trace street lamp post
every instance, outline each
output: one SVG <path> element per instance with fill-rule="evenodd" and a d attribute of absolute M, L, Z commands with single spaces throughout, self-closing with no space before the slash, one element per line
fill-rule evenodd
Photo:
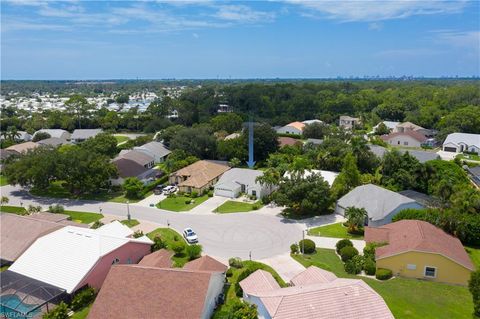
<path fill-rule="evenodd" d="M 305 240 L 304 242 L 305 236 L 305 230 L 302 230 L 302 254 L 304 254 L 304 244 Z"/>
<path fill-rule="evenodd" d="M 131 218 L 129 207 L 129 202 L 128 199 L 126 203 L 127 205 L 127 218 L 130 222 Z"/>

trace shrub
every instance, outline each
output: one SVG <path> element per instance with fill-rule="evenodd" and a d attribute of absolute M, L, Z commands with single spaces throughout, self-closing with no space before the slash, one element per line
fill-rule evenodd
<path fill-rule="evenodd" d="M 232 314 L 231 318 L 229 315 L 229 318 L 236 319 L 254 319 L 258 318 L 258 314 L 257 307 L 255 304 L 244 303 L 246 302 L 235 301 L 234 303 L 230 305 L 230 312 L 228 312 Z"/>
<path fill-rule="evenodd" d="M 261 207 L 257 204 L 253 204 L 252 206 L 252 210 L 257 210 Z"/>
<path fill-rule="evenodd" d="M 99 228 L 105 224 L 103 223 L 98 220 L 96 221 L 95 221 L 91 227 L 92 229 L 96 229 Z"/>
<path fill-rule="evenodd" d="M 134 238 L 138 238 L 144 236 L 144 235 L 143 231 L 139 230 L 138 230 L 134 232 L 133 237 Z"/>
<path fill-rule="evenodd" d="M 191 200 L 185 200 L 185 204 L 187 204 L 187 205 L 191 203 Z"/>
<path fill-rule="evenodd" d="M 469 289 L 471 293 L 473 298 L 474 308 L 474 314 L 479 317 L 480 317 L 480 270 L 471 273 L 471 275 L 470 279 L 468 283 Z"/>
<path fill-rule="evenodd" d="M 351 259 L 346 262 L 344 266 L 346 272 L 350 274 L 358 274 L 362 271 L 364 264 L 364 257 L 360 255 L 356 255 Z"/>
<path fill-rule="evenodd" d="M 355 256 L 358 255 L 358 251 L 355 247 L 351 246 L 349 246 L 342 248 L 340 251 L 340 255 L 343 262 L 346 262 L 351 259 Z"/>
<path fill-rule="evenodd" d="M 151 247 L 151 251 L 154 252 L 159 250 L 165 248 L 165 244 L 159 235 L 156 235 L 153 240 L 154 244 Z"/>
<path fill-rule="evenodd" d="M 58 204 L 54 205 L 49 206 L 49 212 L 51 213 L 60 214 L 64 212 L 65 210 L 63 206 Z"/>
<path fill-rule="evenodd" d="M 371 276 L 375 275 L 376 271 L 376 263 L 374 260 L 367 258 L 366 258 L 364 262 L 364 264 L 363 269 L 364 269 L 366 274 Z"/>
<path fill-rule="evenodd" d="M 336 250 L 338 254 L 340 254 L 340 250 L 345 247 L 350 246 L 348 247 L 353 247 L 353 243 L 348 239 L 342 239 L 336 243 Z"/>
<path fill-rule="evenodd" d="M 194 198 L 198 197 L 199 193 L 198 195 L 198 192 L 194 191 L 191 192 L 191 197 Z"/>
<path fill-rule="evenodd" d="M 243 264 L 242 260 L 239 257 L 229 258 L 229 266 L 233 267 L 238 269 L 243 268 Z"/>
<path fill-rule="evenodd" d="M 174 251 L 176 255 L 177 255 L 183 252 L 185 248 L 185 246 L 182 242 L 178 241 L 172 243 L 170 248 Z"/>
<path fill-rule="evenodd" d="M 299 247 L 302 251 L 303 248 L 303 253 L 307 254 L 311 254 L 315 252 L 316 251 L 315 242 L 309 239 L 304 239 L 299 242 Z"/>
<path fill-rule="evenodd" d="M 364 247 L 363 252 L 364 257 L 368 259 L 375 260 L 375 250 L 377 246 L 376 243 L 369 243 Z"/>
<path fill-rule="evenodd" d="M 86 288 L 81 290 L 80 292 L 76 293 L 72 300 L 71 305 L 71 309 L 74 311 L 81 309 L 91 303 L 95 298 L 95 291 L 92 287 L 88 287 Z"/>
<path fill-rule="evenodd" d="M 208 197 L 213 197 L 213 191 L 208 191 L 207 195 L 208 193 Z"/>
<path fill-rule="evenodd" d="M 226 277 L 231 277 L 233 275 L 233 271 L 232 268 L 229 268 L 226 273 Z"/>
<path fill-rule="evenodd" d="M 202 246 L 197 244 L 195 245 L 189 245 L 186 247 L 186 251 L 187 255 L 189 258 L 189 260 L 193 260 L 199 257 L 200 257 L 202 250 Z"/>
<path fill-rule="evenodd" d="M 239 284 L 240 282 L 246 278 L 256 270 L 255 268 L 247 268 L 241 272 L 237 279 L 237 283 L 235 285 L 235 291 L 237 296 L 240 297 L 243 295 L 243 291 Z"/>
<path fill-rule="evenodd" d="M 386 280 L 391 278 L 392 276 L 392 271 L 388 269 L 380 268 L 376 270 L 376 278 L 380 280 Z"/>
<path fill-rule="evenodd" d="M 42 319 L 67 319 L 69 318 L 68 313 L 69 312 L 68 309 L 67 305 L 62 301 L 59 305 L 49 312 L 44 314 L 43 313 Z"/>
<path fill-rule="evenodd" d="M 298 244 L 295 243 L 290 246 L 291 252 L 291 254 L 298 254 L 299 250 L 299 248 Z"/>

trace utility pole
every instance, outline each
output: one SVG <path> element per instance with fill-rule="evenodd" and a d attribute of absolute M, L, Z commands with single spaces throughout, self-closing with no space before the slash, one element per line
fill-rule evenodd
<path fill-rule="evenodd" d="M 128 199 L 126 203 L 127 205 L 127 218 L 129 222 L 131 219 L 131 217 L 129 207 L 129 203 Z"/>

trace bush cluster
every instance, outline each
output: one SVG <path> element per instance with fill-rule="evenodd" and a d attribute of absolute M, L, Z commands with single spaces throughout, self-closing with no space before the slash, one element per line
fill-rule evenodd
<path fill-rule="evenodd" d="M 300 241 L 298 245 L 301 251 L 303 248 L 303 253 L 308 254 L 313 254 L 316 250 L 315 242 L 309 239 L 304 239 Z"/>
<path fill-rule="evenodd" d="M 230 268 L 226 271 L 226 277 L 231 277 L 233 274 L 233 270 L 234 269 Z"/>
<path fill-rule="evenodd" d="M 67 319 L 69 318 L 68 313 L 68 306 L 62 301 L 59 305 L 52 310 L 48 312 L 43 314 L 42 319 Z"/>
<path fill-rule="evenodd" d="M 371 276 L 375 275 L 376 271 L 376 262 L 373 260 L 369 258 L 365 258 L 364 267 L 365 272 L 366 274 Z"/>
<path fill-rule="evenodd" d="M 243 268 L 243 263 L 241 259 L 242 258 L 236 257 L 229 259 L 229 266 L 232 267 L 233 267 L 238 269 Z"/>
<path fill-rule="evenodd" d="M 92 302 L 95 298 L 95 291 L 92 287 L 88 287 L 76 293 L 72 300 L 71 305 L 71 309 L 74 311 L 80 310 Z"/>
<path fill-rule="evenodd" d="M 186 250 L 186 252 L 189 258 L 189 260 L 193 260 L 200 257 L 200 256 L 202 252 L 202 246 L 197 244 L 193 245 L 187 245 Z"/>
<path fill-rule="evenodd" d="M 340 255 L 343 262 L 346 262 L 352 259 L 353 257 L 358 255 L 359 254 L 357 249 L 355 247 L 351 246 L 345 246 L 347 247 L 343 247 L 340 251 Z"/>
<path fill-rule="evenodd" d="M 380 268 L 376 270 L 376 278 L 380 280 L 387 280 L 391 278 L 392 276 L 393 275 L 391 270 L 382 268 Z"/>
<path fill-rule="evenodd" d="M 345 247 L 350 246 L 348 247 L 353 247 L 353 243 L 348 239 L 342 239 L 336 243 L 336 251 L 339 255 L 340 254 L 340 250 Z"/>
<path fill-rule="evenodd" d="M 105 224 L 98 220 L 96 221 L 95 221 L 91 227 L 91 229 L 95 229 L 99 228 Z"/>
<path fill-rule="evenodd" d="M 346 261 L 344 267 L 346 272 L 350 274 L 359 274 L 362 270 L 364 266 L 365 261 L 364 257 L 360 255 L 355 255 L 357 256 L 353 256 L 350 260 Z"/>
<path fill-rule="evenodd" d="M 291 254 L 298 254 L 299 250 L 299 248 L 298 244 L 295 243 L 290 246 L 291 252 Z"/>
<path fill-rule="evenodd" d="M 59 214 L 64 213 L 65 210 L 63 206 L 58 204 L 53 205 L 49 206 L 49 212 L 52 213 Z"/>

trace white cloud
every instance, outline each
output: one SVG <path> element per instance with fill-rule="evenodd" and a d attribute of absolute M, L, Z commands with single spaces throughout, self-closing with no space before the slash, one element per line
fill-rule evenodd
<path fill-rule="evenodd" d="M 480 31 L 476 30 L 465 31 L 451 30 L 437 30 L 432 32 L 434 35 L 434 40 L 439 43 L 452 45 L 459 47 L 465 47 L 476 48 L 476 50 L 480 50 Z"/>
<path fill-rule="evenodd" d="M 383 24 L 379 22 L 371 22 L 370 24 L 369 22 L 368 29 L 371 30 L 375 30 L 377 31 L 382 29 L 383 28 Z"/>
<path fill-rule="evenodd" d="M 269 22 L 273 20 L 275 16 L 274 12 L 257 11 L 247 6 L 243 5 L 222 5 L 218 7 L 218 11 L 213 15 L 217 18 L 230 21 L 247 23 L 258 22 Z"/>
<path fill-rule="evenodd" d="M 291 0 L 285 0 L 289 3 L 301 6 L 305 10 L 304 15 L 311 17 L 335 19 L 346 22 L 355 21 L 376 21 L 405 18 L 411 16 L 420 15 L 445 14 L 460 13 L 467 4 L 467 0 L 391 0 L 363 0 L 327 1 Z"/>

